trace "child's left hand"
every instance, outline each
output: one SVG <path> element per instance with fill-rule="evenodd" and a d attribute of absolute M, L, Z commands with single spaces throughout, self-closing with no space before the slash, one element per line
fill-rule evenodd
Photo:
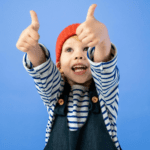
<path fill-rule="evenodd" d="M 99 44 L 105 40 L 105 39 L 109 37 L 108 34 L 108 33 L 107 29 L 105 25 L 94 18 L 94 11 L 97 5 L 96 4 L 92 4 L 89 8 L 86 19 L 86 21 L 81 24 L 80 24 L 76 30 L 76 35 L 77 33 L 78 38 L 82 43 L 87 44 L 88 47 L 93 47 Z"/>

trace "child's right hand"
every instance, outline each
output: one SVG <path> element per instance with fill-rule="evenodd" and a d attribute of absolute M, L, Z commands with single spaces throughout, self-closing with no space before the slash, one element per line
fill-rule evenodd
<path fill-rule="evenodd" d="M 32 9 L 30 12 L 32 22 L 31 25 L 30 25 L 24 30 L 23 31 L 20 36 L 16 44 L 16 47 L 20 50 L 24 52 L 27 52 L 33 49 L 37 49 L 35 48 L 39 46 L 38 43 L 38 41 L 40 37 L 38 33 L 39 27 L 39 23 L 36 12 L 35 13 Z"/>

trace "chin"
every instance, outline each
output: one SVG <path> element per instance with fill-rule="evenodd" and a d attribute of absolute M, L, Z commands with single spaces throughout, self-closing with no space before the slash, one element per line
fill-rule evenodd
<path fill-rule="evenodd" d="M 78 84 L 84 84 L 86 81 L 81 80 L 83 81 L 80 80 L 78 81 L 72 81 L 73 83 Z"/>
<path fill-rule="evenodd" d="M 73 82 L 76 84 L 80 84 L 81 85 L 85 84 L 85 82 Z"/>
<path fill-rule="evenodd" d="M 70 80 L 67 79 L 68 82 L 71 86 L 77 84 L 85 86 L 89 86 L 92 80 L 92 76 L 90 79 L 85 80 L 81 79 L 75 80 L 68 79 Z"/>
<path fill-rule="evenodd" d="M 82 79 L 76 80 L 72 80 L 67 78 L 67 82 L 71 85 L 78 84 L 83 84 L 87 81 L 80 80 Z"/>

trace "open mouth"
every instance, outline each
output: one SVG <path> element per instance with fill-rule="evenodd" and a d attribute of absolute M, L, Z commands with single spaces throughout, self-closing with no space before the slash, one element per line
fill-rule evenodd
<path fill-rule="evenodd" d="M 86 65 L 85 67 L 75 67 L 73 68 L 72 66 L 72 70 L 75 72 L 79 72 L 83 71 L 87 69 Z"/>

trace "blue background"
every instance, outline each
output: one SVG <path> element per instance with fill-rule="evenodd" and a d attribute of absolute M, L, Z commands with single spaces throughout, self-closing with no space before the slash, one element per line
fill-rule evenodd
<path fill-rule="evenodd" d="M 120 95 L 119 110 L 117 122 L 118 132 L 118 139 L 123 150 L 143 150 L 149 148 L 150 138 L 149 139 L 150 129 L 149 130 L 150 122 L 150 87 L 149 89 L 150 81 L 150 65 L 149 61 L 150 53 L 149 45 L 150 39 L 150 0 L 128 0 L 124 1 L 116 0 L 83 0 L 81 1 L 67 0 L 6 0 L 8 1 L 1 0 L 0 5 L 0 86 L 0 150 L 43 150 L 45 143 L 45 132 L 48 119 L 48 115 L 45 107 L 35 87 L 33 80 L 23 67 L 22 60 L 24 53 L 16 48 L 16 43 L 22 31 L 30 25 L 31 19 L 29 11 L 32 10 L 36 11 L 40 24 L 39 35 L 40 33 L 40 38 L 39 42 L 44 44 L 49 50 L 53 61 L 55 62 L 55 46 L 58 35 L 65 27 L 73 23 L 81 23 L 85 21 L 88 9 L 90 5 L 96 3 L 97 5 L 94 15 L 97 20 L 105 24 L 108 30 L 111 41 L 117 47 L 118 53 L 118 65 L 120 72 Z"/>

